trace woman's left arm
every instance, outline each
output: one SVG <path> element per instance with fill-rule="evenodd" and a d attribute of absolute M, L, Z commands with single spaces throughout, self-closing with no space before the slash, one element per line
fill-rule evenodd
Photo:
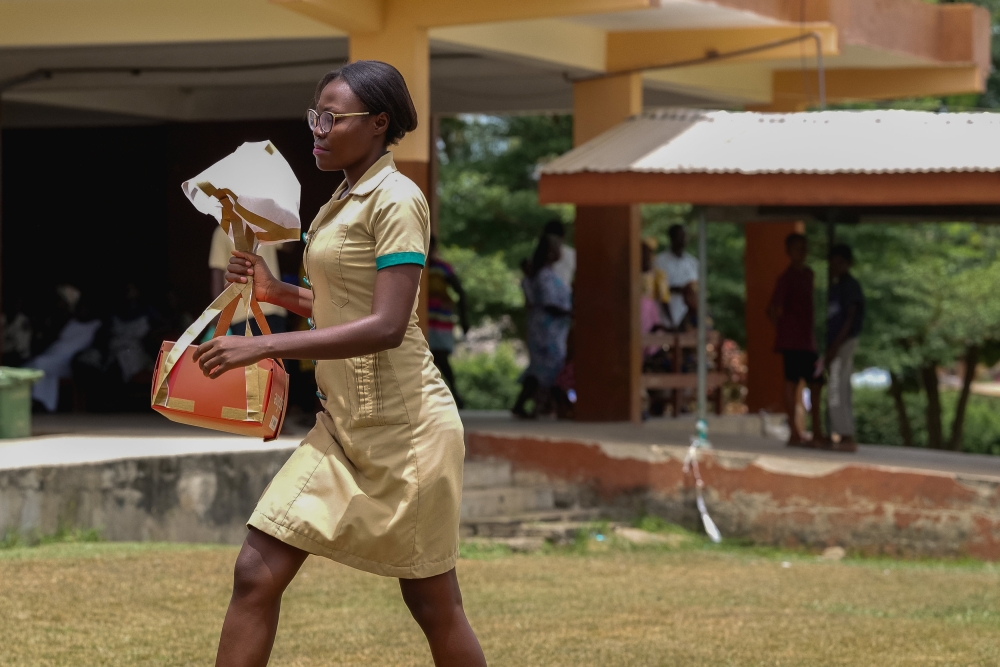
<path fill-rule="evenodd" d="M 346 324 L 309 331 L 293 332 L 254 337 L 226 336 L 216 338 L 199 346 L 194 357 L 207 377 L 214 378 L 229 370 L 244 367 L 266 358 L 313 359 L 340 359 L 356 357 L 398 347 L 401 343 L 407 329 L 419 286 L 422 266 L 415 264 L 401 264 L 380 269 L 376 276 L 371 314 Z"/>

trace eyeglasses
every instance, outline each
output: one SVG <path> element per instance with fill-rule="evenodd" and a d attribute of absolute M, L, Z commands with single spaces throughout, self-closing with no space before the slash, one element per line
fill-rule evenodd
<path fill-rule="evenodd" d="M 310 108 L 307 112 L 307 122 L 311 131 L 315 131 L 318 127 L 322 134 L 327 134 L 332 130 L 337 119 L 341 118 L 359 116 L 365 116 L 370 114 L 370 112 L 338 113 L 334 113 L 327 111 L 320 113 Z"/>

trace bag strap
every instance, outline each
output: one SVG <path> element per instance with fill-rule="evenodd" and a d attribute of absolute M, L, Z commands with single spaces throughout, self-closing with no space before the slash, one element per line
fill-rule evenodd
<path fill-rule="evenodd" d="M 174 367 L 186 350 L 201 334 L 214 318 L 226 310 L 231 310 L 235 313 L 235 307 L 248 289 L 252 289 L 252 283 L 243 284 L 235 283 L 230 283 L 228 287 L 215 299 L 178 339 L 163 360 L 161 372 L 154 393 L 153 405 L 165 406 L 168 397 L 167 393 L 167 380 Z"/>
<path fill-rule="evenodd" d="M 165 406 L 168 398 L 168 388 L 167 381 L 172 371 L 188 347 L 196 340 L 215 317 L 220 317 L 212 339 L 227 334 L 237 308 L 242 300 L 246 305 L 246 321 L 245 336 L 253 336 L 249 321 L 252 314 L 263 335 L 270 335 L 271 331 L 254 293 L 252 279 L 246 283 L 231 283 L 205 310 L 178 339 L 163 361 L 162 369 L 153 394 L 153 405 Z M 231 229 L 236 247 L 239 251 L 252 252 L 256 249 L 257 243 L 252 230 L 234 210 L 235 194 L 223 189 L 212 193 L 222 204 L 222 228 L 228 233 Z M 250 377 L 258 378 L 257 363 L 247 367 L 248 415 L 250 419 L 260 416 L 260 396 L 262 390 Z M 280 367 L 285 368 L 282 359 L 275 359 Z"/>

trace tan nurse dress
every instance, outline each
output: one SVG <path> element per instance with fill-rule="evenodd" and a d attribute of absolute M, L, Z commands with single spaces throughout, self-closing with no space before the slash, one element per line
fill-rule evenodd
<path fill-rule="evenodd" d="M 344 360 L 320 360 L 315 372 L 324 410 L 317 416 L 317 423 L 269 485 L 247 524 L 300 549 L 379 575 L 418 579 L 447 572 L 456 565 L 464 454 L 464 432 L 453 398 L 438 372 L 418 324 L 415 301 L 403 342 L 398 348 Z M 418 187 L 395 168 L 391 153 L 384 155 L 344 198 L 345 182 L 315 218 L 306 237 L 305 266 L 313 294 L 313 326 L 323 328 L 351 322 L 370 314 L 377 270 L 399 264 L 424 264 L 429 242 L 428 204 Z"/>

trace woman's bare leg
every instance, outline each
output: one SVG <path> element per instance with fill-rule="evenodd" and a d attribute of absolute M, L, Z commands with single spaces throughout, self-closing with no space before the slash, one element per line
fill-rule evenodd
<path fill-rule="evenodd" d="M 404 601 L 427 638 L 436 667 L 485 667 L 487 663 L 477 638 L 466 617 L 455 568 L 446 573 L 423 579 L 400 579 L 400 587 Z"/>
<path fill-rule="evenodd" d="M 235 564 L 233 593 L 222 630 L 216 663 L 216 667 L 264 667 L 268 661 L 277 629 L 282 594 L 309 554 L 255 529 L 251 528 Z"/>

